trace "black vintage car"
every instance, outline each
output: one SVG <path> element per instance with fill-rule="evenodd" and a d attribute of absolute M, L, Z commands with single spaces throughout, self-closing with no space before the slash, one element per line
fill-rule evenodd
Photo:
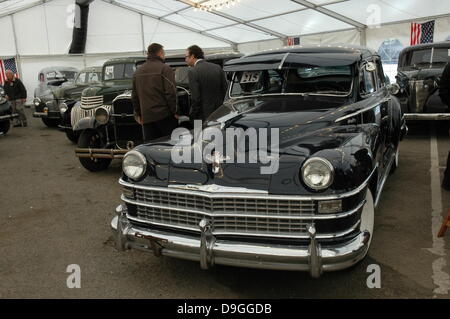
<path fill-rule="evenodd" d="M 436 43 L 424 44 L 409 47 L 404 49 L 400 54 L 398 68 L 398 73 L 396 77 L 397 82 L 400 87 L 400 91 L 398 95 L 406 120 L 450 120 L 450 109 L 440 100 L 439 93 L 440 77 L 446 64 L 450 61 L 450 41 Z"/>
<path fill-rule="evenodd" d="M 196 261 L 205 269 L 215 264 L 271 269 L 309 271 L 315 278 L 325 271 L 340 270 L 351 266 L 366 257 L 373 235 L 375 211 L 387 178 L 398 166 L 399 143 L 408 130 L 398 101 L 392 94 L 398 89 L 396 84 L 386 85 L 379 54 L 363 47 L 318 47 L 286 48 L 254 54 L 230 61 L 225 66 L 225 70 L 232 73 L 228 101 L 210 116 L 200 132 L 177 131 L 171 137 L 138 146 L 123 157 L 123 175 L 119 182 L 123 186 L 122 203 L 116 210 L 117 216 L 110 222 L 119 249 L 138 249 L 164 255 Z M 229 131 L 237 136 L 228 140 Z M 234 160 L 243 154 L 245 161 Z M 203 150 L 198 160 L 194 156 Z"/>
<path fill-rule="evenodd" d="M 61 131 L 64 131 L 69 140 L 75 143 L 77 143 L 79 135 L 78 132 L 73 131 L 71 124 L 71 111 L 76 102 L 80 100 L 82 91 L 87 87 L 100 82 L 102 73 L 102 69 L 101 65 L 96 67 L 90 67 L 83 69 L 78 73 L 74 82 L 70 85 L 66 85 L 62 87 L 54 92 L 55 97 L 58 101 L 60 114 L 60 123 L 58 126 Z"/>
<path fill-rule="evenodd" d="M 12 107 L 10 102 L 6 99 L 5 92 L 2 86 L 0 86 L 0 135 L 6 134 L 9 131 L 10 127 L 10 121 L 14 118 L 20 117 L 17 113 L 13 113 Z"/>
<path fill-rule="evenodd" d="M 77 68 L 67 67 L 49 67 L 41 70 L 38 75 L 39 85 L 35 90 L 33 103 L 35 107 L 35 112 L 33 113 L 33 117 L 41 118 L 45 125 L 52 127 L 59 126 L 61 117 L 59 106 L 60 100 L 57 91 L 64 86 L 69 86 L 73 83 L 78 72 Z"/>
<path fill-rule="evenodd" d="M 75 125 L 74 130 L 82 131 L 78 143 L 78 147 L 75 151 L 76 156 L 79 157 L 81 164 L 87 169 L 94 172 L 106 169 L 113 159 L 122 159 L 125 153 L 137 145 L 141 144 L 143 140 L 142 129 L 141 125 L 136 122 L 131 101 L 131 80 L 129 89 L 114 99 L 111 106 L 107 105 L 100 106 L 96 105 L 92 106 L 90 105 L 86 106 L 80 105 L 78 109 L 71 112 L 82 110 L 84 118 L 80 119 Z M 178 103 L 177 103 L 180 126 L 190 127 L 188 116 L 190 109 L 190 96 L 188 78 L 188 66 L 186 65 L 184 56 L 175 56 L 167 57 L 165 62 L 172 67 L 175 73 L 175 77 L 177 84 Z M 242 54 L 231 52 L 206 55 L 205 59 L 213 63 L 223 66 L 224 62 L 234 58 L 242 56 Z M 137 65 L 143 62 L 138 60 Z M 87 92 L 83 92 L 86 97 Z"/>

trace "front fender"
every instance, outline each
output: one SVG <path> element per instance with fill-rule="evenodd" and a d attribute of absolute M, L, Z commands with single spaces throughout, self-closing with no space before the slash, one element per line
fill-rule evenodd
<path fill-rule="evenodd" d="M 95 117 L 87 117 L 78 121 L 73 128 L 74 131 L 79 131 L 87 129 L 94 129 L 98 127 L 99 125 L 100 124 L 96 121 Z"/>

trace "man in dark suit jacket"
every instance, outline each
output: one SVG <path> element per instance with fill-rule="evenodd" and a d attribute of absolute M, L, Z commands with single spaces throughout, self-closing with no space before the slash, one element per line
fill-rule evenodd
<path fill-rule="evenodd" d="M 199 120 L 204 120 L 221 105 L 222 105 L 225 97 L 228 85 L 225 74 L 222 68 L 218 65 L 208 62 L 204 60 L 204 54 L 201 48 L 196 45 L 192 45 L 186 50 L 185 59 L 187 64 L 191 67 L 188 74 L 189 82 L 189 86 L 191 93 L 191 104 L 190 117 L 191 121 L 201 119 Z"/>

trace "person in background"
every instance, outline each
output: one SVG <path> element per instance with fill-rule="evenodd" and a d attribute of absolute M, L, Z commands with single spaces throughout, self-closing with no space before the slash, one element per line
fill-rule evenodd
<path fill-rule="evenodd" d="M 22 126 L 25 127 L 27 126 L 27 120 L 26 116 L 24 112 L 24 104 L 27 98 L 27 92 L 25 87 L 20 79 L 14 77 L 14 73 L 10 70 L 6 70 L 5 74 L 6 76 L 6 80 L 4 84 L 4 89 L 6 96 L 6 98 L 10 101 L 12 105 L 13 113 L 19 113 L 19 119 L 15 119 L 14 127 Z"/>
<path fill-rule="evenodd" d="M 132 101 L 136 119 L 143 127 L 143 136 L 145 142 L 171 134 L 178 124 L 176 110 L 177 100 L 175 76 L 174 72 L 168 65 L 164 63 L 165 57 L 163 46 L 157 43 L 151 43 L 148 48 L 148 56 L 147 61 L 136 70 L 133 77 L 133 82 Z"/>
<path fill-rule="evenodd" d="M 188 74 L 189 82 L 189 86 L 191 93 L 191 104 L 190 117 L 191 121 L 198 120 L 204 120 L 221 105 L 222 105 L 225 97 L 228 85 L 225 73 L 222 68 L 218 65 L 208 62 L 204 60 L 204 52 L 198 45 L 193 45 L 186 49 L 185 58 L 186 63 L 191 67 Z"/>

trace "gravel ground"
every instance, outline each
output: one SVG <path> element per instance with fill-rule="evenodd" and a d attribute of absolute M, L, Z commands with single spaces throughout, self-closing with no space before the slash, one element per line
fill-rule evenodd
<path fill-rule="evenodd" d="M 121 172 L 121 162 L 116 160 L 106 172 L 92 173 L 84 169 L 74 155 L 74 145 L 59 130 L 47 128 L 39 119 L 32 118 L 28 108 L 29 128 L 13 128 L 6 136 L 0 136 L 0 217 L 2 224 L 0 235 L 0 298 L 449 298 L 449 290 L 434 291 L 440 285 L 448 289 L 450 266 L 450 232 L 439 242 L 432 230 L 432 198 L 442 197 L 442 218 L 450 206 L 450 193 L 435 187 L 433 196 L 430 175 L 431 160 L 430 145 L 434 132 L 427 123 L 410 125 L 410 133 L 400 147 L 400 166 L 387 182 L 377 211 L 375 234 L 368 257 L 355 267 L 341 272 L 324 274 L 320 279 L 312 279 L 305 273 L 257 270 L 218 266 L 208 271 L 202 271 L 197 263 L 165 257 L 161 258 L 137 251 L 119 252 L 115 250 L 109 225 L 120 199 L 121 189 L 118 182 Z M 441 178 L 450 144 L 447 123 L 437 129 L 437 145 Z M 71 263 L 81 267 L 81 289 L 69 289 L 65 283 L 69 274 L 65 271 Z M 368 277 L 367 267 L 372 264 L 381 266 L 381 289 L 369 289 L 365 283 Z M 444 255 L 435 249 L 438 244 L 444 244 Z"/>

